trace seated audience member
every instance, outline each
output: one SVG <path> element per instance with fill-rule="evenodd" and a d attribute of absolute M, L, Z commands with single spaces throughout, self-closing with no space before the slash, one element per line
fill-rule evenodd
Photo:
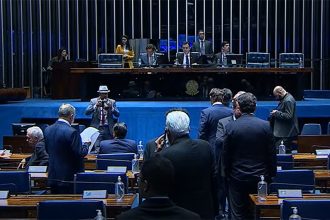
<path fill-rule="evenodd" d="M 171 161 L 158 155 L 149 160 L 145 161 L 141 169 L 140 175 L 138 179 L 139 190 L 141 197 L 146 198 L 138 207 L 122 213 L 117 217 L 118 220 L 133 219 L 157 219 L 161 220 L 174 219 L 201 219 L 197 214 L 186 209 L 180 207 L 176 205 L 169 199 L 168 195 L 173 186 L 174 180 L 174 168 Z"/>
<path fill-rule="evenodd" d="M 116 123 L 113 128 L 114 139 L 101 141 L 100 146 L 100 154 L 119 153 L 138 153 L 137 146 L 136 142 L 134 140 L 126 139 L 125 139 L 127 132 L 127 127 L 125 123 L 121 122 L 120 123 Z"/>
<path fill-rule="evenodd" d="M 42 130 L 38 127 L 34 126 L 27 129 L 27 136 L 26 134 L 28 144 L 34 148 L 33 154 L 29 158 L 25 159 L 28 160 L 26 166 L 26 170 L 30 166 L 48 166 L 48 159 L 49 157 L 45 149 L 45 145 L 44 138 Z"/>
<path fill-rule="evenodd" d="M 141 55 L 140 57 L 141 61 L 141 67 L 156 66 L 158 66 L 158 57 L 156 53 L 155 52 L 155 48 L 153 44 L 148 44 L 146 47 L 146 53 Z"/>

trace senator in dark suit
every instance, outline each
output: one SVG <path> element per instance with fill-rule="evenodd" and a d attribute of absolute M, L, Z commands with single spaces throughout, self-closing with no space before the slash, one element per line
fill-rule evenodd
<path fill-rule="evenodd" d="M 137 154 L 138 152 L 137 145 L 135 141 L 134 140 L 126 139 L 127 129 L 127 127 L 125 123 L 121 122 L 120 123 L 116 123 L 113 128 L 114 139 L 101 141 L 100 145 L 100 149 L 99 153 L 101 154 L 122 153 L 133 153 Z"/>
<path fill-rule="evenodd" d="M 42 130 L 38 127 L 34 126 L 27 129 L 27 135 L 26 135 L 29 145 L 33 147 L 34 149 L 33 154 L 28 158 L 27 159 L 26 169 L 28 169 L 30 165 L 31 166 L 48 166 L 48 155 L 45 149 L 45 145 L 44 138 Z"/>
<path fill-rule="evenodd" d="M 212 151 L 210 146 L 207 141 L 196 139 L 194 140 L 189 137 L 189 126 L 190 120 L 188 116 L 184 111 L 176 110 L 167 114 L 166 119 L 166 137 L 169 143 L 169 147 L 164 147 L 160 153 L 163 156 L 169 159 L 173 164 L 175 171 L 175 183 L 170 193 L 170 197 L 177 205 L 195 212 L 200 215 L 202 219 L 214 219 L 214 216 L 217 215 L 218 209 L 218 201 L 216 193 L 217 192 L 216 173 Z"/>
<path fill-rule="evenodd" d="M 274 146 L 273 137 L 269 123 L 254 116 L 254 112 L 256 108 L 256 99 L 254 95 L 250 93 L 244 93 L 237 98 L 237 103 L 243 115 L 235 121 L 226 125 L 226 135 L 224 142 L 222 158 L 225 175 L 228 180 L 229 192 L 229 197 L 231 209 L 231 215 L 232 219 L 253 219 L 253 212 L 250 208 L 249 194 L 257 193 L 257 185 L 261 175 L 265 176 L 267 182 L 270 182 L 271 178 L 275 176 L 276 172 L 276 151 Z"/>
<path fill-rule="evenodd" d="M 125 212 L 119 215 L 116 219 L 121 220 L 137 220 L 141 219 L 148 220 L 152 220 L 156 219 L 165 220 L 172 219 L 177 220 L 188 219 L 192 219 L 196 220 L 201 218 L 197 214 L 186 209 L 180 207 L 176 205 L 172 202 L 168 196 L 169 191 L 170 191 L 174 181 L 174 169 L 172 163 L 167 159 L 158 155 L 150 159 L 145 161 L 141 169 L 138 181 L 140 196 L 145 199 L 138 207 Z"/>
<path fill-rule="evenodd" d="M 84 156 L 86 156 L 88 151 L 88 145 L 82 145 L 81 138 L 79 132 L 70 125 L 74 122 L 75 108 L 69 104 L 62 104 L 60 107 L 58 112 L 59 118 L 54 124 L 45 129 L 45 136 L 46 150 L 49 155 L 49 159 L 48 182 L 51 188 L 52 193 L 58 194 L 67 193 L 73 193 L 73 183 L 71 182 L 74 178 L 74 174 L 84 171 Z M 68 181 L 70 182 L 63 182 Z"/>
<path fill-rule="evenodd" d="M 140 54 L 141 63 L 141 67 L 156 66 L 158 66 L 158 57 L 156 53 L 155 54 L 155 49 L 154 45 L 150 44 L 149 43 L 146 47 L 146 53 Z"/>
<path fill-rule="evenodd" d="M 227 62 L 226 55 L 229 54 L 230 54 L 230 43 L 228 41 L 224 41 L 223 43 L 222 41 L 221 48 L 221 52 L 217 53 L 215 56 L 215 61 L 217 65 L 227 66 L 228 63 Z"/>
<path fill-rule="evenodd" d="M 273 128 L 273 133 L 276 141 L 275 146 L 279 146 L 283 139 L 284 144 L 286 147 L 287 151 L 291 152 L 292 148 L 292 141 L 296 139 L 299 132 L 298 121 L 296 113 L 296 102 L 293 96 L 289 93 L 281 86 L 276 86 L 273 91 L 274 96 L 280 101 L 276 109 L 271 112 L 270 117 L 270 121 Z"/>
<path fill-rule="evenodd" d="M 199 37 L 198 41 L 194 42 L 191 49 L 192 52 L 200 52 L 202 56 L 203 55 L 211 55 L 213 54 L 212 43 L 210 41 L 206 40 L 205 39 L 205 34 L 203 30 L 199 30 Z"/>
<path fill-rule="evenodd" d="M 184 42 L 182 46 L 183 53 L 177 53 L 177 63 L 178 65 L 182 65 L 191 66 L 193 64 L 197 64 L 199 60 L 199 54 L 197 53 L 191 53 L 190 51 L 190 47 L 189 42 Z"/>
<path fill-rule="evenodd" d="M 198 137 L 209 142 L 212 148 L 214 154 L 215 150 L 216 132 L 217 131 L 218 121 L 221 119 L 229 116 L 232 115 L 232 109 L 227 107 L 222 104 L 223 94 L 222 90 L 218 88 L 214 88 L 210 91 L 209 95 L 212 106 L 202 110 L 201 112 L 200 121 L 199 133 Z"/>

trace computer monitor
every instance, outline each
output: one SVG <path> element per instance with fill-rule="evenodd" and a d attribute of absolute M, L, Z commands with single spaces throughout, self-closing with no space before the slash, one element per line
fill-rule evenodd
<path fill-rule="evenodd" d="M 26 135 L 27 133 L 27 129 L 31 127 L 36 126 L 36 124 L 34 123 L 12 123 L 12 127 L 13 135 Z"/>
<path fill-rule="evenodd" d="M 243 54 L 228 54 L 226 55 L 227 61 L 227 65 L 230 67 L 238 67 L 242 66 L 243 62 Z"/>
<path fill-rule="evenodd" d="M 101 68 L 122 68 L 123 66 L 123 55 L 121 54 L 107 53 L 103 53 L 98 55 L 98 66 Z"/>

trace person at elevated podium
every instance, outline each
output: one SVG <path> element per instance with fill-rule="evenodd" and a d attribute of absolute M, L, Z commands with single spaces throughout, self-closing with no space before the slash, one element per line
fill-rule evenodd
<path fill-rule="evenodd" d="M 134 52 L 132 48 L 129 43 L 129 40 L 127 35 L 123 35 L 121 38 L 121 42 L 118 46 L 117 44 L 116 53 L 117 54 L 123 54 L 124 69 L 125 68 L 133 68 L 134 66 L 133 67 Z"/>
<path fill-rule="evenodd" d="M 133 153 L 137 154 L 138 152 L 137 145 L 136 141 L 128 139 L 126 139 L 127 129 L 127 125 L 123 122 L 119 122 L 114 125 L 113 130 L 114 139 L 110 140 L 105 140 L 101 141 L 99 154 L 121 153 Z"/>
<path fill-rule="evenodd" d="M 155 52 L 155 48 L 153 44 L 148 44 L 146 47 L 146 53 L 140 55 L 141 63 L 141 67 L 151 67 L 158 66 L 158 58 Z"/>
<path fill-rule="evenodd" d="M 197 41 L 194 42 L 191 49 L 192 52 L 200 52 L 201 56 L 201 60 L 200 63 L 205 64 L 212 63 L 213 56 L 212 43 L 209 41 L 205 39 L 205 34 L 204 30 L 199 30 L 198 35 L 199 36 Z"/>
<path fill-rule="evenodd" d="M 183 42 L 182 47 L 183 53 L 177 53 L 177 63 L 178 65 L 191 66 L 193 64 L 197 64 L 199 59 L 199 55 L 194 53 L 190 53 L 190 47 L 189 42 L 185 41 L 187 42 Z"/>
<path fill-rule="evenodd" d="M 98 90 L 99 96 L 90 100 L 90 102 L 85 111 L 85 115 L 92 115 L 91 127 L 97 128 L 99 130 L 100 134 L 95 144 L 95 150 L 97 154 L 100 145 L 100 141 L 104 140 L 108 140 L 114 138 L 112 133 L 114 124 L 116 123 L 120 113 L 116 105 L 116 100 L 108 98 L 108 94 L 110 91 L 106 85 L 101 85 Z"/>
<path fill-rule="evenodd" d="M 39 127 L 35 126 L 34 126 L 27 129 L 27 133 L 26 136 L 28 144 L 32 147 L 33 147 L 33 153 L 30 158 L 26 158 L 26 164 L 25 168 L 28 169 L 30 165 L 31 166 L 48 166 L 48 159 L 49 157 L 45 149 L 45 145 L 43 132 L 42 131 Z"/>
<path fill-rule="evenodd" d="M 221 44 L 221 52 L 217 53 L 215 56 L 215 61 L 217 65 L 227 66 L 227 60 L 226 55 L 229 54 L 230 54 L 230 43 L 227 41 L 223 41 Z"/>
<path fill-rule="evenodd" d="M 84 171 L 84 158 L 88 152 L 88 147 L 89 143 L 82 143 L 82 141 L 79 132 L 70 125 L 74 122 L 75 114 L 75 108 L 69 104 L 63 104 L 59 107 L 58 114 L 59 119 L 52 125 L 45 129 L 45 140 L 46 150 L 49 156 L 48 183 L 51 189 L 51 193 L 56 194 L 72 194 L 74 188 L 73 186 L 74 174 Z"/>

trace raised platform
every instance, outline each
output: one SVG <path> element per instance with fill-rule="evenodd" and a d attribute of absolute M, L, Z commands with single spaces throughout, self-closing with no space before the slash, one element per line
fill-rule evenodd
<path fill-rule="evenodd" d="M 145 143 L 146 141 L 163 133 L 165 122 L 165 114 L 169 109 L 176 108 L 184 108 L 189 112 L 191 120 L 191 136 L 195 138 L 198 134 L 199 120 L 201 110 L 209 106 L 211 103 L 204 101 L 184 101 L 180 102 L 160 101 L 155 102 L 139 101 L 118 101 L 117 105 L 120 111 L 120 121 L 124 121 L 128 127 L 128 138 L 136 140 L 141 140 Z M 76 120 L 87 120 L 91 118 L 83 114 L 89 102 L 82 102 L 78 100 L 50 100 L 30 99 L 24 101 L 8 103 L 0 105 L 1 118 L 0 129 L 0 148 L 2 148 L 2 135 L 12 135 L 11 123 L 20 122 L 22 118 L 51 119 L 56 119 L 59 106 L 63 103 L 71 103 L 77 110 Z M 297 112 L 301 127 L 303 123 L 310 122 L 316 122 L 325 124 L 330 121 L 330 99 L 312 99 L 297 102 Z M 263 119 L 267 119 L 269 112 L 277 106 L 277 101 L 259 101 L 257 104 L 256 116 Z"/>

